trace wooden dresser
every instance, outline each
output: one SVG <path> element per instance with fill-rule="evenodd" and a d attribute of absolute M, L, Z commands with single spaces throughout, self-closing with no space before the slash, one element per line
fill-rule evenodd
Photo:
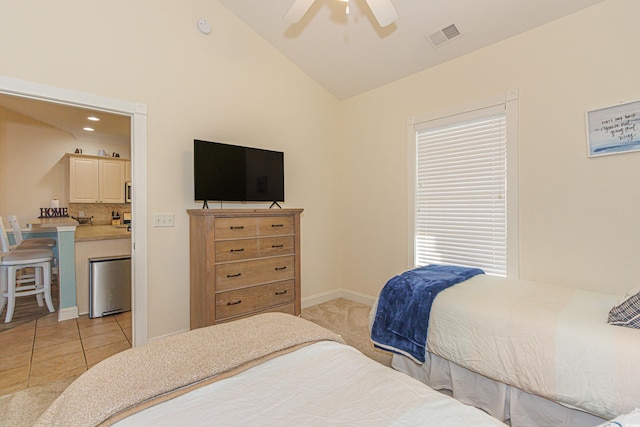
<path fill-rule="evenodd" d="M 187 211 L 190 218 L 190 325 L 191 329 L 207 326 L 263 312 L 276 311 L 299 315 L 301 310 L 300 281 L 300 216 L 302 209 L 197 209 Z"/>

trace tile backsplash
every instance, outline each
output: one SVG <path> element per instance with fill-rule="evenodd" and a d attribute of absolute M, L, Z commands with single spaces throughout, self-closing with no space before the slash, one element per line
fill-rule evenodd
<path fill-rule="evenodd" d="M 117 204 L 89 203 L 84 204 L 80 203 L 70 203 L 68 209 L 69 216 L 78 217 L 80 211 L 84 211 L 84 216 L 89 217 L 93 216 L 92 224 L 97 225 L 111 224 L 111 211 L 120 213 L 121 220 L 123 212 L 131 212 L 131 204 L 127 203 Z"/>

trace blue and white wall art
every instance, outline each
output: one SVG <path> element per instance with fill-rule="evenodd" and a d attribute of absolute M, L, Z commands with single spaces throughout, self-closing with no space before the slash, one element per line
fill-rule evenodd
<path fill-rule="evenodd" d="M 590 157 L 622 153 L 640 150 L 640 101 L 630 102 L 586 112 L 588 148 Z"/>

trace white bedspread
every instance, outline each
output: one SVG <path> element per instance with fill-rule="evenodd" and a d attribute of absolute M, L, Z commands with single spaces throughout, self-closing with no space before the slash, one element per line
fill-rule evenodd
<path fill-rule="evenodd" d="M 353 348 L 334 342 L 320 342 L 268 361 L 235 376 L 219 381 L 133 415 L 115 424 L 119 427 L 149 425 L 156 427 L 181 425 L 198 426 L 276 425 L 280 426 L 321 425 L 353 425 L 374 426 L 378 425 L 429 426 L 495 426 L 503 424 L 479 410 L 462 404 L 429 388 L 413 378 L 385 367 L 367 358 Z"/>
<path fill-rule="evenodd" d="M 429 351 L 468 369 L 488 377 L 574 408 L 605 418 L 611 418 L 635 409 L 640 403 L 640 330 L 607 325 L 608 311 L 616 302 L 618 296 L 483 275 L 477 276 L 440 293 L 432 308 L 428 339 Z"/>

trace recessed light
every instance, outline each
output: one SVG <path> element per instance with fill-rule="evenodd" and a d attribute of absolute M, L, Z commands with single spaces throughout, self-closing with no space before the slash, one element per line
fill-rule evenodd
<path fill-rule="evenodd" d="M 95 130 L 94 129 L 90 127 L 84 127 L 83 130 L 91 132 Z"/>
<path fill-rule="evenodd" d="M 92 121 L 100 121 L 100 118 L 94 116 L 90 116 L 86 118 L 89 120 Z"/>

